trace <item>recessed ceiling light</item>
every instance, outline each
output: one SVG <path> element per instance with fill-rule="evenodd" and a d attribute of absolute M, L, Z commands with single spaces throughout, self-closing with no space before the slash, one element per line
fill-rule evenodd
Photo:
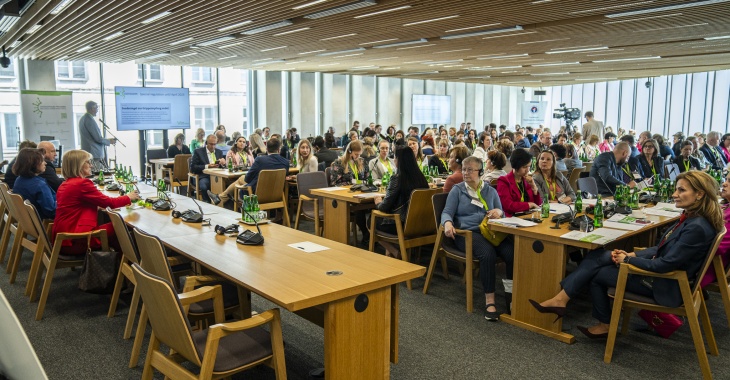
<path fill-rule="evenodd" d="M 384 57 L 386 58 L 381 58 L 371 59 L 368 61 L 380 61 L 385 60 L 396 59 L 400 57 Z"/>
<path fill-rule="evenodd" d="M 344 54 L 352 53 L 367 50 L 364 48 L 357 48 L 353 49 L 339 51 L 335 51 L 324 53 L 319 54 L 316 56 L 330 56 Z"/>
<path fill-rule="evenodd" d="M 543 67 L 554 66 L 573 65 L 577 65 L 581 63 L 579 62 L 568 62 L 562 63 L 553 63 L 537 64 L 530 65 L 533 67 Z"/>
<path fill-rule="evenodd" d="M 647 60 L 660 59 L 663 57 L 659 56 L 650 56 L 648 57 L 624 58 L 619 59 L 601 60 L 591 61 L 594 63 L 601 63 L 620 62 L 626 61 Z"/>
<path fill-rule="evenodd" d="M 434 46 L 437 44 L 425 44 L 427 45 L 410 46 L 406 47 L 402 47 L 395 49 L 398 50 L 403 50 L 420 48 L 425 47 Z"/>
<path fill-rule="evenodd" d="M 82 47 L 77 50 L 76 51 L 76 52 L 81 53 L 89 50 L 93 48 L 92 47 L 91 45 L 87 45 L 87 46 Z M 15 47 L 13 46 L 11 45 L 11 47 Z"/>
<path fill-rule="evenodd" d="M 513 84 L 530 83 L 541 83 L 541 80 L 527 80 L 523 81 L 519 81 L 505 82 L 508 84 Z"/>
<path fill-rule="evenodd" d="M 306 52 L 298 53 L 300 55 L 304 55 L 308 54 L 322 52 L 327 50 L 325 49 L 322 49 L 318 50 L 310 51 Z"/>
<path fill-rule="evenodd" d="M 296 10 L 297 10 L 305 8 L 311 6 L 327 1 L 328 0 L 316 0 L 297 6 L 296 6 L 291 9 Z"/>
<path fill-rule="evenodd" d="M 472 50 L 471 48 L 468 48 L 464 49 L 460 49 L 444 51 L 436 52 L 432 54 L 439 54 L 450 53 L 464 51 L 468 51 Z"/>
<path fill-rule="evenodd" d="M 680 16 L 684 14 L 680 13 L 672 13 L 674 14 L 652 16 L 642 17 L 629 19 L 604 22 L 603 25 L 607 25 L 623 23 L 634 22 L 642 21 L 650 19 L 663 18 Z"/>
<path fill-rule="evenodd" d="M 575 81 L 606 81 L 615 80 L 618 78 L 577 78 L 579 79 L 575 79 Z"/>
<path fill-rule="evenodd" d="M 283 27 L 288 26 L 294 23 L 290 20 L 283 20 L 283 21 L 271 24 L 266 25 L 256 28 L 242 32 L 240 34 L 247 35 L 254 35 L 263 32 Z"/>
<path fill-rule="evenodd" d="M 389 67 L 385 68 L 382 68 L 382 70 L 393 70 L 400 69 L 400 67 Z"/>
<path fill-rule="evenodd" d="M 531 5 L 532 3 L 533 5 L 545 3 L 551 2 L 554 0 L 534 0 L 536 1 L 531 1 Z"/>
<path fill-rule="evenodd" d="M 249 24 L 253 22 L 252 20 L 247 20 L 238 23 L 223 27 L 222 27 L 217 30 L 223 32 L 238 28 L 245 25 Z"/>
<path fill-rule="evenodd" d="M 151 52 L 153 51 L 151 50 L 147 49 L 149 50 L 147 50 L 133 54 L 136 56 L 138 56 L 150 53 Z"/>
<path fill-rule="evenodd" d="M 513 27 L 493 29 L 457 34 L 442 36 L 439 38 L 446 40 L 464 38 L 485 35 L 503 33 L 507 32 L 523 30 L 523 26 L 517 25 Z"/>
<path fill-rule="evenodd" d="M 182 54 L 184 55 L 179 55 L 178 57 L 182 58 L 192 56 L 198 54 L 197 52 L 190 52 L 192 53 Z"/>
<path fill-rule="evenodd" d="M 530 75 L 537 76 L 551 76 L 564 75 L 568 75 L 571 73 L 569 72 L 554 72 L 552 73 L 533 73 Z"/>
<path fill-rule="evenodd" d="M 490 76 L 469 76 L 465 77 L 461 77 L 459 78 L 460 80 L 469 79 L 487 79 L 492 77 Z"/>
<path fill-rule="evenodd" d="M 407 73 L 401 74 L 404 76 L 423 75 L 433 74 L 437 74 L 440 72 L 438 71 L 431 71 L 427 72 L 419 72 Z"/>
<path fill-rule="evenodd" d="M 333 57 L 335 58 L 342 58 L 356 56 L 363 55 L 363 53 L 353 53 L 355 54 L 350 54 L 338 56 Z"/>
<path fill-rule="evenodd" d="M 602 7 L 595 8 L 583 9 L 571 12 L 568 14 L 575 14 L 592 13 L 609 10 L 613 9 L 626 8 L 633 7 L 634 6 L 653 3 L 655 0 L 650 0 L 646 1 L 642 1 L 633 3 L 622 4 Z"/>
<path fill-rule="evenodd" d="M 722 36 L 706 37 L 703 39 L 707 40 L 713 40 L 726 39 L 730 38 L 730 35 L 724 35 L 726 36 Z"/>
<path fill-rule="evenodd" d="M 534 31 L 527 31 L 526 32 L 514 33 L 501 35 L 489 36 L 481 38 L 483 39 L 491 39 L 509 37 L 522 35 L 529 34 L 534 34 L 538 32 Z"/>
<path fill-rule="evenodd" d="M 268 65 L 268 64 L 281 63 L 286 62 L 282 59 L 278 60 L 265 62 L 260 62 L 252 64 L 253 66 Z"/>
<path fill-rule="evenodd" d="M 680 25 L 665 27 L 656 28 L 648 29 L 635 30 L 634 32 L 644 32 L 655 31 L 673 29 L 682 28 L 693 27 L 709 25 L 709 23 L 704 22 L 706 23 L 688 24 L 684 25 Z"/>
<path fill-rule="evenodd" d="M 117 32 L 112 34 L 102 39 L 105 41 L 109 41 L 115 38 L 122 36 L 124 33 L 124 31 L 119 31 Z"/>
<path fill-rule="evenodd" d="M 146 57 L 144 57 L 145 60 L 149 60 L 154 59 L 165 57 L 170 55 L 170 53 L 168 52 L 163 52 L 165 53 L 161 53 L 154 55 Z"/>
<path fill-rule="evenodd" d="M 506 59 L 524 57 L 529 56 L 529 54 L 525 53 L 523 54 L 506 55 L 487 57 L 477 58 L 477 60 L 482 60 L 501 59 Z"/>
<path fill-rule="evenodd" d="M 237 42 L 230 44 L 223 45 L 218 47 L 219 49 L 223 49 L 232 47 L 236 46 L 241 45 L 245 42 L 241 41 L 239 42 Z"/>
<path fill-rule="evenodd" d="M 295 33 L 301 31 L 308 30 L 311 28 L 309 27 L 303 27 L 305 28 L 301 28 L 283 32 L 281 32 L 273 35 L 276 36 L 280 36 Z"/>
<path fill-rule="evenodd" d="M 552 39 L 536 41 L 520 42 L 516 44 L 518 45 L 523 45 L 539 43 L 552 42 L 557 41 L 568 40 L 571 38 L 559 38 L 555 39 Z"/>
<path fill-rule="evenodd" d="M 67 55 L 65 55 L 57 59 L 60 61 L 63 61 L 67 59 L 69 56 Z M 118 61 L 117 59 L 116 61 Z"/>
<path fill-rule="evenodd" d="M 432 60 L 423 60 L 419 61 L 415 61 L 403 62 L 405 64 L 411 64 L 427 62 L 432 62 Z"/>
<path fill-rule="evenodd" d="M 356 19 L 363 18 L 391 12 L 410 8 L 413 7 L 410 5 L 404 5 L 406 6 L 402 6 L 383 10 L 353 17 Z"/>
<path fill-rule="evenodd" d="M 702 1 L 687 2 L 673 5 L 662 6 L 654 8 L 632 11 L 610 14 L 609 14 L 604 17 L 613 18 L 622 17 L 643 14 L 666 11 L 670 10 L 681 9 L 699 6 L 709 5 L 728 2 L 729 0 L 706 0 Z"/>
<path fill-rule="evenodd" d="M 373 69 L 377 69 L 380 67 L 378 66 L 373 65 L 370 65 L 366 66 L 362 66 L 352 67 L 347 70 L 364 70 Z"/>
<path fill-rule="evenodd" d="M 276 50 L 287 48 L 289 46 L 278 46 L 280 47 L 269 48 L 260 50 L 260 52 L 266 52 Z"/>
<path fill-rule="evenodd" d="M 426 20 L 409 23 L 403 24 L 403 26 L 411 26 L 416 25 L 433 22 L 439 21 L 456 18 L 460 16 L 458 15 L 451 15 L 453 16 L 449 16 L 437 18 Z"/>
<path fill-rule="evenodd" d="M 545 54 L 555 54 L 566 53 L 583 52 L 588 51 L 605 50 L 610 49 L 606 46 L 601 46 L 603 47 L 582 48 L 575 49 L 559 50 L 553 50 L 545 52 Z"/>
<path fill-rule="evenodd" d="M 42 26 L 42 24 L 35 24 L 26 31 L 25 34 L 31 34 L 35 32 L 41 28 Z"/>
<path fill-rule="evenodd" d="M 424 64 L 441 64 L 452 63 L 461 62 L 464 60 L 462 59 L 457 59 L 453 60 L 437 61 L 432 61 Z"/>
<path fill-rule="evenodd" d="M 261 59 L 257 59 L 252 61 L 252 62 L 256 62 L 265 61 L 272 60 L 272 58 L 265 58 Z"/>
<path fill-rule="evenodd" d="M 289 65 L 301 63 L 304 63 L 308 61 L 302 60 L 300 61 L 287 62 L 284 64 Z"/>
<path fill-rule="evenodd" d="M 64 0 L 60 3 L 55 7 L 54 7 L 50 13 L 53 15 L 59 14 L 71 4 L 76 0 Z"/>
<path fill-rule="evenodd" d="M 218 60 L 224 60 L 237 57 L 237 55 L 233 55 L 231 56 L 230 56 L 218 58 Z"/>
<path fill-rule="evenodd" d="M 141 22 L 143 24 L 148 24 L 159 20 L 172 14 L 172 12 L 170 11 L 165 11 L 146 19 Z"/>
<path fill-rule="evenodd" d="M 474 29 L 483 28 L 500 25 L 500 23 L 490 23 L 492 24 L 488 24 L 475 26 L 460 28 L 456 29 L 446 30 L 445 33 L 455 32 L 458 31 Z"/>
<path fill-rule="evenodd" d="M 358 44 L 360 45 L 373 45 L 379 43 L 393 41 L 398 40 L 398 38 L 390 38 L 392 39 L 388 39 L 375 41 L 363 43 Z"/>
<path fill-rule="evenodd" d="M 396 43 L 381 45 L 373 46 L 373 48 L 386 48 L 393 47 L 410 45 L 424 43 L 428 42 L 428 40 L 423 38 L 421 38 L 421 39 L 409 41 L 400 42 Z"/>
<path fill-rule="evenodd" d="M 303 16 L 304 18 L 309 19 L 317 19 L 337 14 L 342 13 L 361 8 L 370 6 L 378 4 L 373 0 L 361 0 L 355 2 L 332 8 L 311 14 Z"/>
<path fill-rule="evenodd" d="M 172 46 L 188 42 L 193 41 L 194 39 L 193 37 L 189 37 L 189 38 L 182 39 L 171 43 L 169 44 L 172 45 Z"/>
<path fill-rule="evenodd" d="M 227 41 L 234 39 L 236 38 L 232 35 L 228 35 L 211 40 L 203 42 L 196 44 L 200 47 L 204 47 L 208 46 Z"/>
<path fill-rule="evenodd" d="M 331 40 L 348 37 L 357 35 L 357 33 L 352 33 L 348 34 L 342 35 L 337 36 L 320 39 L 320 41 L 326 41 Z"/>
<path fill-rule="evenodd" d="M 334 62 L 336 63 L 331 63 L 318 65 L 319 67 L 323 67 L 328 66 L 338 65 L 339 63 Z"/>

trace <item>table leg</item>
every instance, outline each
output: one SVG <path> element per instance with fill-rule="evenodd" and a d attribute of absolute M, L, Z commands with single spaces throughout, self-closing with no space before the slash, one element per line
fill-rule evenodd
<path fill-rule="evenodd" d="M 327 379 L 389 379 L 389 361 L 390 355 L 392 290 L 390 286 L 329 303 L 325 315 L 325 373 Z"/>
<path fill-rule="evenodd" d="M 324 201 L 325 206 L 324 227 L 324 237 L 328 239 L 346 244 L 348 244 L 349 238 L 350 212 L 349 202 L 325 198 Z"/>
<path fill-rule="evenodd" d="M 504 314 L 500 317 L 505 322 L 549 337 L 570 344 L 574 343 L 574 337 L 569 334 L 562 332 L 562 319 L 554 322 L 555 316 L 551 314 L 539 314 L 531 305 L 528 300 L 532 299 L 540 301 L 550 298 L 560 291 L 560 281 L 564 278 L 567 248 L 562 244 L 544 241 L 524 236 L 515 236 L 512 315 Z"/>
<path fill-rule="evenodd" d="M 399 292 L 400 284 L 395 284 L 391 286 L 391 309 L 390 348 L 390 362 L 394 364 L 398 364 L 399 330 Z"/>
<path fill-rule="evenodd" d="M 211 181 L 211 191 L 215 194 L 220 194 L 224 192 L 227 186 L 226 182 L 222 177 L 210 175 Z"/>

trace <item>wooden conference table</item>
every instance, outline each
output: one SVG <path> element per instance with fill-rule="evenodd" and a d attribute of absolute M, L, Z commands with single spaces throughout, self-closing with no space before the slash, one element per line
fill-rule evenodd
<path fill-rule="evenodd" d="M 242 176 L 245 176 L 248 172 L 248 170 L 237 170 L 229 173 L 228 169 L 214 168 L 205 168 L 202 173 L 210 175 L 211 179 L 211 191 L 216 194 L 220 194 L 233 182 Z M 297 174 L 299 170 L 294 167 L 289 167 L 289 174 L 292 175 Z"/>
<path fill-rule="evenodd" d="M 538 313 L 529 303 L 528 299 L 541 300 L 549 299 L 561 290 L 560 281 L 564 278 L 569 247 L 592 249 L 602 248 L 602 245 L 563 238 L 560 237 L 569 232 L 569 223 L 562 223 L 560 229 L 551 229 L 556 224 L 545 218 L 543 222 L 533 227 L 513 227 L 491 222 L 490 225 L 493 230 L 507 233 L 514 236 L 513 294 L 511 314 L 502 314 L 500 319 L 505 322 L 549 337 L 570 344 L 575 342 L 574 336 L 562 331 L 562 318 L 554 323 L 554 315 Z M 656 239 L 657 229 L 675 221 L 677 217 L 672 218 L 652 215 L 646 215 L 646 219 L 655 222 L 637 231 L 630 231 L 604 246 L 608 249 L 618 248 L 631 252 L 634 246 L 652 247 Z"/>
<path fill-rule="evenodd" d="M 324 200 L 325 209 L 324 218 L 324 231 L 323 236 L 327 239 L 346 244 L 348 243 L 350 228 L 350 212 L 359 209 L 366 209 L 374 207 L 374 202 L 373 198 L 367 195 L 372 194 L 385 195 L 381 193 L 374 193 L 350 192 L 349 187 L 342 187 L 334 187 L 319 189 L 313 189 L 309 191 L 313 196 L 322 197 Z"/>
<path fill-rule="evenodd" d="M 172 168 L 174 163 L 174 158 L 162 158 L 158 159 L 150 159 L 150 163 L 154 165 L 155 177 L 157 179 L 164 178 L 163 170 L 165 169 Z"/>
<path fill-rule="evenodd" d="M 265 241 L 264 246 L 246 246 L 237 244 L 234 237 L 217 235 L 212 226 L 235 224 L 239 214 L 222 208 L 199 202 L 212 227 L 186 223 L 171 217 L 171 213 L 149 209 L 122 208 L 121 213 L 127 223 L 161 239 L 166 246 L 193 260 L 234 283 L 275 303 L 319 325 L 324 328 L 326 376 L 331 379 L 389 379 L 389 361 L 397 364 L 398 352 L 399 283 L 424 275 L 425 268 L 409 263 L 379 255 L 275 224 L 260 225 Z M 288 245 L 310 241 L 328 248 L 314 253 L 306 253 Z M 190 198 L 172 194 L 178 210 L 199 209 Z M 139 184 L 143 199 L 154 196 L 156 192 L 150 186 Z M 116 192 L 109 192 L 109 196 L 117 196 Z"/>

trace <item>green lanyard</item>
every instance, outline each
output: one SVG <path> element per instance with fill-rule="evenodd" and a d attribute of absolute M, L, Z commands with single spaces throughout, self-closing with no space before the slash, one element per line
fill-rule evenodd
<path fill-rule="evenodd" d="M 444 159 L 440 158 L 438 159 L 440 160 L 442 164 L 446 171 L 447 170 L 448 172 L 449 168 L 448 170 L 448 165 L 446 161 Z"/>
<path fill-rule="evenodd" d="M 349 166 L 353 173 L 354 179 L 355 179 L 357 184 L 360 184 L 361 182 L 359 178 L 359 172 L 357 168 L 357 165 L 353 165 L 352 161 L 351 163 L 350 161 Z"/>
<path fill-rule="evenodd" d="M 685 171 L 689 171 L 690 169 L 690 160 L 688 157 L 684 162 Z"/>
<path fill-rule="evenodd" d="M 480 186 L 478 184 L 476 192 L 478 197 L 478 198 L 483 205 L 486 212 L 487 210 L 488 212 L 489 208 L 480 191 L 479 190 Z M 483 185 L 483 183 L 484 182 L 480 181 L 480 185 Z"/>
<path fill-rule="evenodd" d="M 390 162 L 386 159 L 385 161 L 381 160 L 380 159 L 381 164 L 385 167 L 390 174 L 394 173 L 393 172 Z"/>
<path fill-rule="evenodd" d="M 519 192 L 520 190 L 521 196 L 521 201 L 524 202 L 525 200 L 525 196 L 524 183 L 523 186 L 520 186 L 520 184 L 518 181 L 517 185 Z M 519 181 L 522 182 L 522 181 L 523 180 Z"/>
<path fill-rule="evenodd" d="M 248 165 L 247 164 L 247 155 L 246 155 L 241 152 L 238 153 L 238 154 L 241 159 L 244 166 Z"/>

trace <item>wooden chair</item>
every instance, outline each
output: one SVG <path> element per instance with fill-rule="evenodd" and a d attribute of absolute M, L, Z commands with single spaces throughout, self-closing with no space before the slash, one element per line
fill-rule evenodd
<path fill-rule="evenodd" d="M 716 255 L 712 261 L 712 269 L 716 276 L 716 281 L 706 286 L 705 289 L 711 291 L 719 292 L 723 303 L 728 322 L 728 326 L 730 326 L 730 285 L 728 282 L 728 278 L 730 278 L 730 264 L 727 269 L 723 267 L 722 257 Z"/>
<path fill-rule="evenodd" d="M 157 180 L 156 175 L 155 165 L 149 161 L 153 159 L 158 159 L 167 158 L 167 151 L 164 149 L 148 149 L 146 153 L 147 153 L 147 161 L 145 164 L 145 171 L 146 169 L 145 177 L 150 179 L 154 182 L 158 181 Z"/>
<path fill-rule="evenodd" d="M 577 184 L 578 179 L 579 179 L 581 174 L 584 170 L 584 168 L 574 168 L 570 174 L 568 180 L 571 187 L 574 191 L 578 189 Z"/>
<path fill-rule="evenodd" d="M 466 268 L 464 272 L 466 288 L 466 308 L 469 313 L 473 312 L 473 279 L 475 264 L 479 261 L 473 259 L 472 244 L 472 231 L 455 229 L 457 235 L 463 236 L 466 240 L 465 247 L 466 251 L 461 251 L 454 245 L 454 240 L 446 237 L 444 233 L 444 229 L 441 225 L 441 216 L 449 193 L 439 193 L 432 197 L 434 216 L 435 223 L 439 226 L 432 256 L 424 286 L 423 293 L 427 294 L 429 284 L 438 259 L 441 260 L 444 278 L 448 279 L 448 274 L 446 262 L 446 258 L 453 259 L 465 265 Z"/>
<path fill-rule="evenodd" d="M 37 265 L 32 263 L 30 282 L 31 287 L 30 298 L 33 302 L 38 295 L 37 293 L 43 270 L 47 270 L 41 293 L 35 320 L 41 320 L 44 312 L 46 302 L 49 295 L 53 276 L 56 269 L 75 267 L 82 267 L 84 263 L 84 255 L 61 255 L 61 248 L 64 241 L 70 240 L 98 238 L 101 242 L 101 250 L 108 251 L 106 230 L 98 230 L 82 233 L 58 233 L 52 245 L 50 237 L 53 226 L 51 222 L 45 229 L 34 206 L 28 202 L 24 202 L 25 209 L 32 222 L 39 237 L 33 261 L 38 260 Z"/>
<path fill-rule="evenodd" d="M 17 223 L 13 245 L 10 252 L 6 272 L 10 273 L 9 282 L 11 284 L 15 283 L 22 255 L 25 247 L 34 253 L 37 249 L 35 228 L 30 220 L 24 207 L 24 200 L 20 195 L 9 192 L 3 195 L 9 211 L 13 218 Z M 29 287 L 27 283 L 25 295 L 29 295 Z"/>
<path fill-rule="evenodd" d="M 703 377 L 710 380 L 712 376 L 700 328 L 700 321 L 703 326 L 711 354 L 717 356 L 719 352 L 712 330 L 706 304 L 699 285 L 713 260 L 718 247 L 727 230 L 724 228 L 716 237 L 707 255 L 704 263 L 694 283 L 690 285 L 686 271 L 674 271 L 667 273 L 658 273 L 642 270 L 631 265 L 622 263 L 620 266 L 619 275 L 616 288 L 609 288 L 609 295 L 614 297 L 614 302 L 604 358 L 605 363 L 611 362 L 619 321 L 623 313 L 622 335 L 627 334 L 631 315 L 631 308 L 635 308 L 686 316 L 689 324 Z M 682 295 L 683 305 L 675 308 L 658 305 L 653 298 L 636 295 L 626 291 L 626 283 L 629 274 L 641 275 L 646 277 L 672 279 L 677 281 Z"/>
<path fill-rule="evenodd" d="M 187 188 L 187 196 L 191 197 L 191 194 L 194 194 L 197 200 L 203 200 L 202 195 L 199 186 L 200 174 L 196 174 L 191 172 L 188 172 L 189 183 L 194 182 L 194 189 L 189 185 Z M 188 157 L 187 162 L 187 167 L 190 168 L 192 159 Z"/>
<path fill-rule="evenodd" d="M 277 209 L 282 209 L 283 224 L 290 228 L 290 223 L 286 196 L 284 186 L 286 186 L 286 169 L 277 169 L 275 170 L 261 170 L 259 173 L 256 192 L 254 193 L 251 187 L 246 185 L 236 185 L 236 193 L 234 199 L 234 210 L 238 210 L 242 202 L 240 192 L 240 190 L 247 190 L 249 194 L 253 194 L 257 195 L 260 208 L 261 211 L 267 211 Z"/>
<path fill-rule="evenodd" d="M 332 170 L 331 167 L 327 167 L 326 169 L 325 167 L 325 174 L 328 182 L 328 186 L 332 186 L 333 185 L 331 181 L 330 183 L 331 174 Z"/>
<path fill-rule="evenodd" d="M 180 187 L 188 187 L 189 160 L 193 156 L 189 154 L 180 154 L 175 157 L 172 169 L 165 169 L 166 182 L 168 182 L 171 190 L 178 189 L 178 193 L 180 193 Z"/>
<path fill-rule="evenodd" d="M 407 211 L 405 225 L 401 221 L 401 215 L 397 213 L 389 214 L 375 209 L 371 211 L 369 250 L 373 253 L 376 241 L 383 241 L 398 244 L 402 260 L 409 262 L 408 250 L 425 245 L 432 244 L 436 241 L 436 234 L 437 228 L 433 216 L 433 204 L 430 199 L 436 194 L 442 193 L 442 189 L 417 189 L 412 192 L 409 206 Z M 396 227 L 396 234 L 390 234 L 376 229 L 376 218 L 387 219 L 393 221 Z M 406 281 L 408 289 L 412 289 L 411 280 Z"/>
<path fill-rule="evenodd" d="M 3 212 L 3 219 L 2 238 L 0 242 L 0 265 L 4 262 L 5 257 L 10 240 L 11 234 L 16 235 L 17 233 L 17 219 L 15 219 L 13 214 L 11 214 L 5 198 L 6 194 L 9 194 L 9 189 L 6 183 L 0 182 L 0 201 L 2 202 Z M 9 258 L 9 263 L 5 271 L 10 274 L 11 267 Z"/>
<path fill-rule="evenodd" d="M 141 258 L 140 263 L 145 271 L 161 278 L 170 284 L 174 284 L 174 278 L 168 259 L 161 241 L 157 237 L 149 235 L 135 228 L 134 235 Z M 148 318 L 146 303 L 143 302 L 130 360 L 129 367 L 133 369 L 137 364 L 144 337 Z M 204 321 L 213 318 L 213 303 L 209 301 L 199 302 L 195 301 L 187 307 L 188 317 L 195 321 Z M 232 312 L 245 304 L 239 301 L 243 295 L 236 288 L 226 283 L 223 288 L 223 303 L 226 313 Z M 189 292 L 201 285 L 223 285 L 225 280 L 216 276 L 199 276 L 186 276 L 182 292 Z M 250 310 L 241 308 L 241 313 L 245 316 L 250 315 Z"/>
<path fill-rule="evenodd" d="M 241 321 L 224 323 L 223 298 L 221 286 L 206 286 L 178 295 L 169 282 L 145 271 L 137 264 L 133 264 L 132 269 L 142 297 L 149 310 L 148 314 L 152 328 L 152 333 L 142 376 L 146 380 L 151 380 L 155 369 L 172 379 L 210 379 L 229 378 L 231 375 L 262 364 L 272 367 L 275 371 L 277 379 L 286 379 L 285 360 L 279 310 L 273 309 Z M 212 302 L 216 324 L 205 330 L 192 332 L 186 310 L 194 302 Z M 199 374 L 195 375 L 179 363 L 188 361 L 201 369 Z M 171 350 L 170 354 L 161 353 L 160 344 L 168 346 Z M 269 332 L 263 329 L 262 325 L 269 325 Z"/>
<path fill-rule="evenodd" d="M 321 236 L 324 216 L 324 204 L 322 198 L 312 196 L 310 191 L 313 189 L 328 187 L 326 173 L 319 171 L 315 172 L 297 174 L 297 187 L 299 198 L 294 229 L 298 229 L 300 217 L 301 216 L 309 220 L 313 220 L 315 224 L 315 234 Z"/>
<path fill-rule="evenodd" d="M 6 207 L 6 203 L 2 194 L 2 191 L 0 191 L 0 230 L 3 234 L 3 240 L 5 237 L 6 232 L 5 229 L 6 224 L 10 217 L 8 208 Z M 0 251 L 0 264 L 4 263 L 5 252 L 6 246 L 1 253 Z"/>
<path fill-rule="evenodd" d="M 584 169 L 580 176 L 582 178 L 591 176 L 590 175 L 590 171 L 592 167 L 593 162 L 584 162 L 583 165 L 583 169 Z"/>
<path fill-rule="evenodd" d="M 586 177 L 582 178 L 578 178 L 577 182 L 577 186 L 580 191 L 584 191 L 596 196 L 598 195 L 598 190 L 597 186 L 596 179 L 592 177 Z"/>

